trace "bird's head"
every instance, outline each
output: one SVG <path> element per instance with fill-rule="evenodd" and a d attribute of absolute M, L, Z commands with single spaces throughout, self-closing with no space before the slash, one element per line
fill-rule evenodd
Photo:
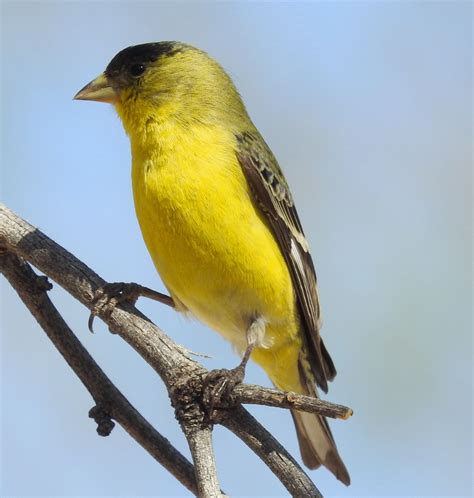
<path fill-rule="evenodd" d="M 150 123 L 164 122 L 171 119 L 184 124 L 191 122 L 214 123 L 224 120 L 228 123 L 237 120 L 248 119 L 244 106 L 232 82 L 220 65 L 201 50 L 179 42 L 158 42 L 133 46 L 120 51 L 110 62 L 104 72 L 78 92 L 73 99 L 80 100 L 91 100 L 113 104 L 122 120 L 127 133 L 132 134 L 139 132 Z"/>

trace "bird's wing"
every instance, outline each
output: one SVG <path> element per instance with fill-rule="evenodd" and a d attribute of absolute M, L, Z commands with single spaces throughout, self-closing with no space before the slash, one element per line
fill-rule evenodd
<path fill-rule="evenodd" d="M 316 383 L 327 393 L 327 381 L 333 379 L 336 373 L 333 363 L 320 337 L 320 308 L 318 296 L 316 275 L 309 249 L 288 185 L 275 158 L 263 139 L 257 131 L 243 133 L 237 136 L 237 156 L 256 203 L 265 215 L 275 235 L 290 271 L 302 320 L 307 355 Z"/>

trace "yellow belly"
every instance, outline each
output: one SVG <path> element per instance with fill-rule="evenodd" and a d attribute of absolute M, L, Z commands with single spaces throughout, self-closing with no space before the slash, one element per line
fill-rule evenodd
<path fill-rule="evenodd" d="M 232 139 L 214 132 L 201 130 L 178 142 L 170 139 L 169 149 L 161 147 L 154 155 L 144 155 L 138 150 L 133 150 L 133 185 L 136 210 L 145 242 L 160 276 L 172 295 L 197 317 L 231 341 L 238 350 L 246 348 L 246 331 L 253 319 L 259 315 L 267 321 L 265 341 L 251 356 L 266 369 L 277 384 L 280 368 L 289 362 L 295 365 L 301 345 L 298 330 L 298 317 L 290 274 L 278 245 L 265 219 L 252 202 L 246 181 L 234 152 Z M 296 370 L 290 377 L 297 376 Z"/>

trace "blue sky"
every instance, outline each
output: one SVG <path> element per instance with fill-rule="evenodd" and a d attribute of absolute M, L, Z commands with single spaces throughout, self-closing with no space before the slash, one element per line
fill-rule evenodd
<path fill-rule="evenodd" d="M 230 72 L 253 119 L 275 153 L 290 183 L 315 258 L 324 316 L 323 336 L 339 371 L 326 399 L 354 407 L 353 419 L 330 424 L 354 484 L 347 489 L 324 470 L 310 473 L 325 496 L 471 496 L 472 436 L 471 207 L 472 95 L 471 3 L 467 2 L 354 2 L 261 3 L 133 2 L 3 2 L 2 7 L 2 201 L 88 264 L 108 281 L 136 281 L 157 289 L 164 289 L 147 253 L 136 222 L 131 195 L 129 144 L 114 110 L 106 105 L 71 101 L 76 91 L 102 71 L 116 52 L 129 45 L 156 40 L 182 40 L 206 50 Z M 1 402 L 1 496 L 187 496 L 185 491 L 118 426 L 109 438 L 96 437 L 94 423 L 86 417 L 92 400 L 9 287 L 2 280 Z M 184 453 L 189 454 L 160 380 L 136 353 L 98 322 L 94 336 L 87 331 L 87 311 L 56 285 L 51 295 L 71 327 L 98 362 L 141 412 Z M 285 490 L 245 446 L 220 427 L 214 432 L 221 486 L 233 496 L 285 496 Z M 213 357 L 203 362 L 210 368 L 234 366 L 238 360 L 228 344 L 215 333 L 156 304 L 140 300 L 139 307 L 177 342 Z M 269 408 L 250 408 L 295 456 L 299 456 L 290 414 Z M 247 381 L 269 385 L 265 375 L 253 364 L 247 371 Z"/>

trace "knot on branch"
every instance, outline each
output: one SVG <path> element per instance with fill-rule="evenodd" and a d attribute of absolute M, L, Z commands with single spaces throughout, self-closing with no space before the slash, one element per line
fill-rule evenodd
<path fill-rule="evenodd" d="M 34 288 L 36 293 L 40 293 L 51 290 L 53 287 L 47 276 L 37 276 L 35 280 Z"/>
<path fill-rule="evenodd" d="M 89 413 L 89 417 L 93 419 L 97 424 L 97 434 L 104 437 L 109 436 L 115 425 L 106 409 L 100 405 L 96 405 L 90 409 Z"/>
<path fill-rule="evenodd" d="M 203 402 L 203 392 L 204 386 L 202 376 L 196 373 L 187 373 L 179 378 L 170 388 L 170 397 L 172 405 L 175 410 L 175 416 L 182 426 L 199 428 L 212 425 L 207 415 Z"/>
<path fill-rule="evenodd" d="M 7 245 L 2 245 L 0 239 L 0 269 L 2 273 L 10 275 L 17 280 L 21 280 L 23 285 L 22 290 L 36 306 L 41 306 L 46 298 L 46 292 L 52 289 L 53 285 L 49 281 L 47 276 L 38 276 L 32 271 L 25 259 L 12 252 Z M 28 276 L 25 278 L 25 273 Z"/>

